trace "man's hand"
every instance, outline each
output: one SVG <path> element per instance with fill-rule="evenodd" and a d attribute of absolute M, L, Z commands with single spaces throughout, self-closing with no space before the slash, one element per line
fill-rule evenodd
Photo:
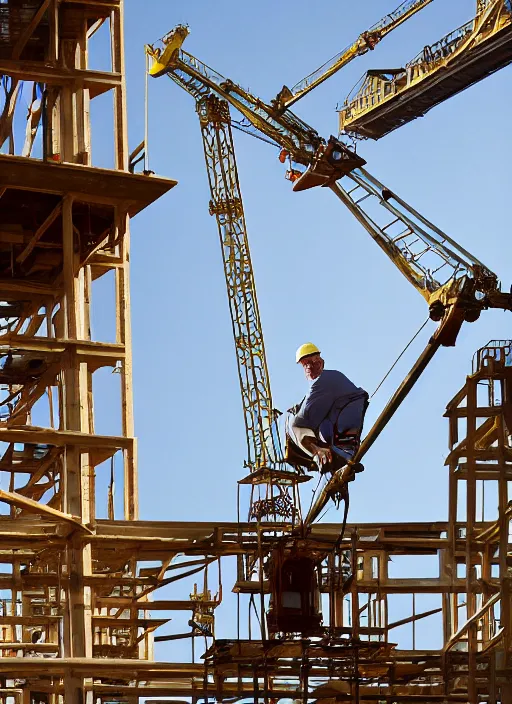
<path fill-rule="evenodd" d="M 313 459 L 318 464 L 322 466 L 332 461 L 332 454 L 330 449 L 317 447 L 316 452 Z"/>

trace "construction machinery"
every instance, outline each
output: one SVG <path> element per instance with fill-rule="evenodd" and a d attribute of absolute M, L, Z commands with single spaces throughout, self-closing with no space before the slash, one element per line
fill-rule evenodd
<path fill-rule="evenodd" d="M 248 476 L 239 483 L 251 487 L 249 518 L 289 519 L 295 524 L 298 519 L 298 484 L 309 477 L 288 470 L 285 464 L 277 424 L 278 412 L 273 407 L 267 364 L 244 213 L 238 177 L 228 104 L 214 95 L 202 96 L 196 95 L 196 106 L 199 117 L 211 196 L 208 212 L 216 217 L 223 257 L 224 270 L 231 316 L 246 430 Z"/>
<path fill-rule="evenodd" d="M 497 276 L 490 269 L 363 168 L 365 161 L 344 143 L 332 136 L 327 141 L 289 110 L 277 111 L 272 103 L 268 105 L 181 48 L 189 29 L 179 25 L 162 40 L 162 48 L 149 46 L 145 50 L 154 59 L 149 73 L 155 77 L 166 75 L 192 95 L 199 104 L 214 94 L 225 103 L 222 108 L 225 123 L 229 121 L 226 102 L 237 109 L 248 122 L 243 127 L 263 134 L 281 148 L 280 161 L 289 159 L 292 165 L 290 173 L 296 191 L 321 185 L 330 188 L 361 224 L 401 272 L 422 295 L 428 304 L 430 318 L 440 324 L 406 378 L 395 392 L 363 442 L 352 462 L 357 463 L 372 445 L 441 346 L 453 346 L 464 321 L 475 322 L 483 309 L 491 308 L 512 309 L 512 295 L 501 292 Z M 347 467 L 337 472 L 320 495 L 305 520 L 306 527 L 318 516 L 329 497 L 344 487 L 353 474 L 351 461 Z M 223 196 L 223 203 L 237 203 L 238 212 L 242 213 L 237 179 L 235 189 Z M 234 173 L 234 150 L 230 141 L 229 153 Z M 215 172 L 215 162 L 211 161 L 209 171 Z M 263 340 L 260 329 L 257 340 Z M 297 166 L 307 167 L 299 172 Z M 252 280 L 250 266 L 247 271 Z"/>
<path fill-rule="evenodd" d="M 381 40 L 411 17 L 429 4 L 433 0 L 405 0 L 394 10 L 386 15 L 378 22 L 369 29 L 361 33 L 355 42 L 351 43 L 349 46 L 302 79 L 290 89 L 285 85 L 272 102 L 278 112 L 282 112 L 287 109 L 356 58 L 361 56 L 374 49 Z"/>
<path fill-rule="evenodd" d="M 431 45 L 425 46 L 419 54 L 401 68 L 369 70 L 356 87 L 346 99 L 339 113 L 339 131 L 358 137 L 378 139 L 401 126 L 423 115 L 437 105 L 512 62 L 512 0 L 477 0 L 475 17 Z"/>

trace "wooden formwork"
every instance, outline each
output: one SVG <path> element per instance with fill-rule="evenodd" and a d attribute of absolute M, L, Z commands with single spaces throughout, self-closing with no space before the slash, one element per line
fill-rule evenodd
<path fill-rule="evenodd" d="M 82 537 L 94 534 L 96 495 L 95 474 L 98 467 L 111 465 L 124 489 L 123 518 L 137 519 L 136 444 L 134 439 L 129 304 L 129 218 L 174 186 L 174 181 L 129 173 L 127 137 L 121 0 L 9 0 L 0 10 L 0 71 L 3 76 L 4 105 L 0 120 L 0 140 L 9 153 L 0 157 L 0 343 L 2 399 L 0 406 L 2 533 L 4 574 L 0 615 L 0 698 L 12 697 L 25 701 L 62 693 L 68 701 L 81 701 L 85 684 L 84 675 L 67 665 L 58 678 L 47 679 L 46 661 L 59 657 L 69 661 L 97 656 L 106 641 L 114 657 L 126 639 L 131 657 L 150 657 L 149 639 L 140 639 L 136 612 L 121 629 L 93 605 L 94 589 L 88 582 L 94 571 L 92 544 Z M 113 94 L 113 168 L 95 168 L 91 146 L 90 112 L 96 98 L 109 91 Z M 120 432 L 114 437 L 95 433 L 95 376 L 108 367 L 117 371 Z M 113 280 L 114 342 L 105 343 L 91 336 L 91 302 L 96 282 L 106 276 Z M 111 61 L 103 72 L 88 69 L 88 45 L 98 30 L 110 33 Z M 18 100 L 22 87 L 30 102 L 26 128 L 19 133 Z M 19 661 L 35 662 L 35 676 L 25 679 Z M 27 531 L 24 547 L 14 547 L 12 531 Z M 113 515 L 112 495 L 103 497 Z M 43 530 L 45 548 L 39 543 L 38 531 Z"/>

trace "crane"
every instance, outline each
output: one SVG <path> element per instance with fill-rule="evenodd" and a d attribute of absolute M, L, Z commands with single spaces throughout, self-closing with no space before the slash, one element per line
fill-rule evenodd
<path fill-rule="evenodd" d="M 278 112 L 283 112 L 354 59 L 365 54 L 372 49 L 388 34 L 430 3 L 433 0 L 405 0 L 393 11 L 385 16 L 368 30 L 362 32 L 356 40 L 346 48 L 300 81 L 290 89 L 285 85 L 272 102 Z"/>
<path fill-rule="evenodd" d="M 243 205 L 238 176 L 232 132 L 229 104 L 212 93 L 197 89 L 196 84 L 190 84 L 189 91 L 196 101 L 211 197 L 209 211 L 216 219 L 221 246 L 225 278 L 230 310 L 246 432 L 247 454 L 245 465 L 250 473 L 239 483 L 252 485 L 249 518 L 279 517 L 295 521 L 298 517 L 296 488 L 298 483 L 309 478 L 289 469 L 284 460 L 277 423 L 279 413 L 273 407 L 271 390 Z M 187 28 L 179 26 L 167 45 L 173 48 L 173 42 L 182 41 L 188 32 Z"/>
<path fill-rule="evenodd" d="M 246 430 L 247 448 L 247 466 L 251 473 L 239 483 L 251 485 L 249 517 L 259 519 L 270 516 L 291 519 L 294 523 L 298 516 L 296 491 L 298 482 L 308 478 L 286 469 L 277 424 L 278 413 L 273 407 L 271 391 L 243 205 L 238 177 L 228 103 L 212 94 L 205 97 L 196 93 L 196 107 L 199 117 L 211 196 L 208 212 L 216 217 L 223 257 L 224 271 L 231 316 Z"/>
<path fill-rule="evenodd" d="M 421 52 L 402 68 L 369 70 L 353 92 L 347 98 L 339 111 L 339 130 L 355 137 L 379 139 L 395 129 L 423 115 L 437 105 L 512 62 L 512 0 L 477 0 L 476 14 L 470 21 L 450 32 L 435 43 L 424 47 Z"/>
<path fill-rule="evenodd" d="M 512 309 L 512 295 L 502 292 L 495 273 L 363 168 L 366 162 L 353 150 L 332 135 L 327 141 L 314 129 L 289 110 L 279 113 L 272 104 L 267 104 L 180 48 L 189 31 L 179 25 L 163 39 L 163 50 L 149 46 L 147 51 L 154 61 L 149 73 L 154 76 L 166 75 L 199 100 L 213 93 L 239 111 L 247 121 L 244 125 L 246 131 L 263 134 L 281 149 L 280 160 L 291 159 L 294 192 L 319 185 L 329 188 L 351 212 L 401 272 L 428 302 L 430 318 L 439 323 L 438 328 L 410 372 L 390 400 L 364 440 L 353 462 L 358 461 L 372 445 L 425 369 L 440 346 L 453 346 L 464 321 L 475 322 L 483 309 L 491 308 Z M 304 524 L 309 525 L 318 515 L 328 498 L 351 478 L 350 464 L 332 478 L 307 516 Z M 298 174 L 295 166 L 307 167 Z"/>

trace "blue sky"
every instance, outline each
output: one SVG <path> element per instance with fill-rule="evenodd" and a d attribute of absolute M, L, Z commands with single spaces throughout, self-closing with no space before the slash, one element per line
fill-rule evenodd
<path fill-rule="evenodd" d="M 150 82 L 150 167 L 158 174 L 178 179 L 180 185 L 132 222 L 132 296 L 136 429 L 139 440 L 141 517 L 213 520 L 235 516 L 236 481 L 241 475 L 245 451 L 243 419 L 216 226 L 208 211 L 209 193 L 193 99 L 166 77 Z M 321 347 L 328 367 L 339 368 L 371 392 L 427 315 L 425 303 L 330 192 L 321 189 L 293 194 L 273 147 L 235 132 L 237 156 L 275 404 L 282 410 L 303 396 L 306 382 L 294 362 L 295 347 L 309 339 Z M 368 170 L 495 270 L 508 286 L 511 245 L 507 236 L 510 144 L 499 127 L 507 121 L 509 67 L 378 142 L 363 142 L 358 149 L 368 162 Z M 180 21 L 191 25 L 185 48 L 228 77 L 268 100 L 286 83 L 292 85 L 396 6 L 396 1 L 353 4 L 348 14 L 335 2 L 316 2 L 314 20 L 305 2 L 263 2 L 253 7 L 226 0 L 215 4 L 154 2 L 145 14 L 136 0 L 127 0 L 125 24 L 130 141 L 133 148 L 143 136 L 144 43 L 154 41 Z M 355 521 L 443 519 L 446 515 L 446 479 L 447 427 L 442 415 L 447 401 L 463 383 L 474 350 L 489 339 L 508 337 L 512 329 L 504 312 L 486 312 L 478 323 L 464 327 L 456 348 L 442 350 L 366 459 L 367 469 L 352 490 L 351 518 Z M 459 0 L 448 5 L 434 2 L 383 41 L 375 51 L 356 61 L 296 105 L 296 112 L 326 136 L 337 130 L 336 106 L 368 67 L 400 66 L 422 48 L 471 17 L 474 2 Z M 414 360 L 433 328 L 432 324 L 372 401 L 367 428 Z M 151 490 L 158 482 L 160 499 Z"/>
<path fill-rule="evenodd" d="M 216 224 L 208 213 L 209 192 L 194 100 L 166 77 L 150 81 L 150 168 L 158 174 L 178 179 L 180 185 L 132 221 L 132 310 L 136 433 L 139 439 L 140 510 L 142 520 L 232 520 L 236 518 L 236 481 L 242 477 L 245 452 L 244 426 Z M 303 397 L 307 385 L 294 360 L 296 346 L 311 339 L 321 348 L 328 368 L 338 368 L 371 393 L 402 349 L 427 317 L 427 305 L 330 191 L 322 188 L 293 194 L 273 147 L 235 132 L 238 164 L 275 405 L 282 410 Z M 509 224 L 512 146 L 505 131 L 510 118 L 510 66 L 378 142 L 362 142 L 358 148 L 370 172 L 498 273 L 507 289 L 512 281 Z M 397 0 L 373 0 L 349 4 L 319 0 L 313 6 L 301 0 L 263 0 L 256 4 L 219 0 L 215 3 L 156 0 L 143 6 L 139 0 L 125 0 L 125 34 L 130 146 L 133 150 L 144 135 L 144 44 L 155 41 L 178 23 L 191 25 L 184 49 L 267 101 L 286 83 L 290 86 L 344 47 L 398 4 Z M 490 310 L 477 323 L 464 326 L 455 349 L 442 349 L 368 455 L 365 471 L 352 486 L 350 522 L 444 520 L 447 516 L 447 422 L 442 416 L 447 402 L 463 384 L 475 350 L 491 339 L 511 337 L 510 315 Z M 338 131 L 336 107 L 368 68 L 401 66 L 427 45 L 472 17 L 475 0 L 434 2 L 383 41 L 375 51 L 356 61 L 297 104 L 294 110 L 326 137 Z M 373 400 L 367 415 L 367 430 L 416 358 L 435 327 L 430 323 Z M 108 163 L 110 146 L 101 111 L 95 110 L 93 126 L 96 133 L 95 162 Z M 101 307 L 94 322 L 98 338 L 107 326 L 108 314 Z M 110 406 L 107 401 L 102 413 L 106 433 Z M 325 520 L 340 519 L 333 507 Z"/>

